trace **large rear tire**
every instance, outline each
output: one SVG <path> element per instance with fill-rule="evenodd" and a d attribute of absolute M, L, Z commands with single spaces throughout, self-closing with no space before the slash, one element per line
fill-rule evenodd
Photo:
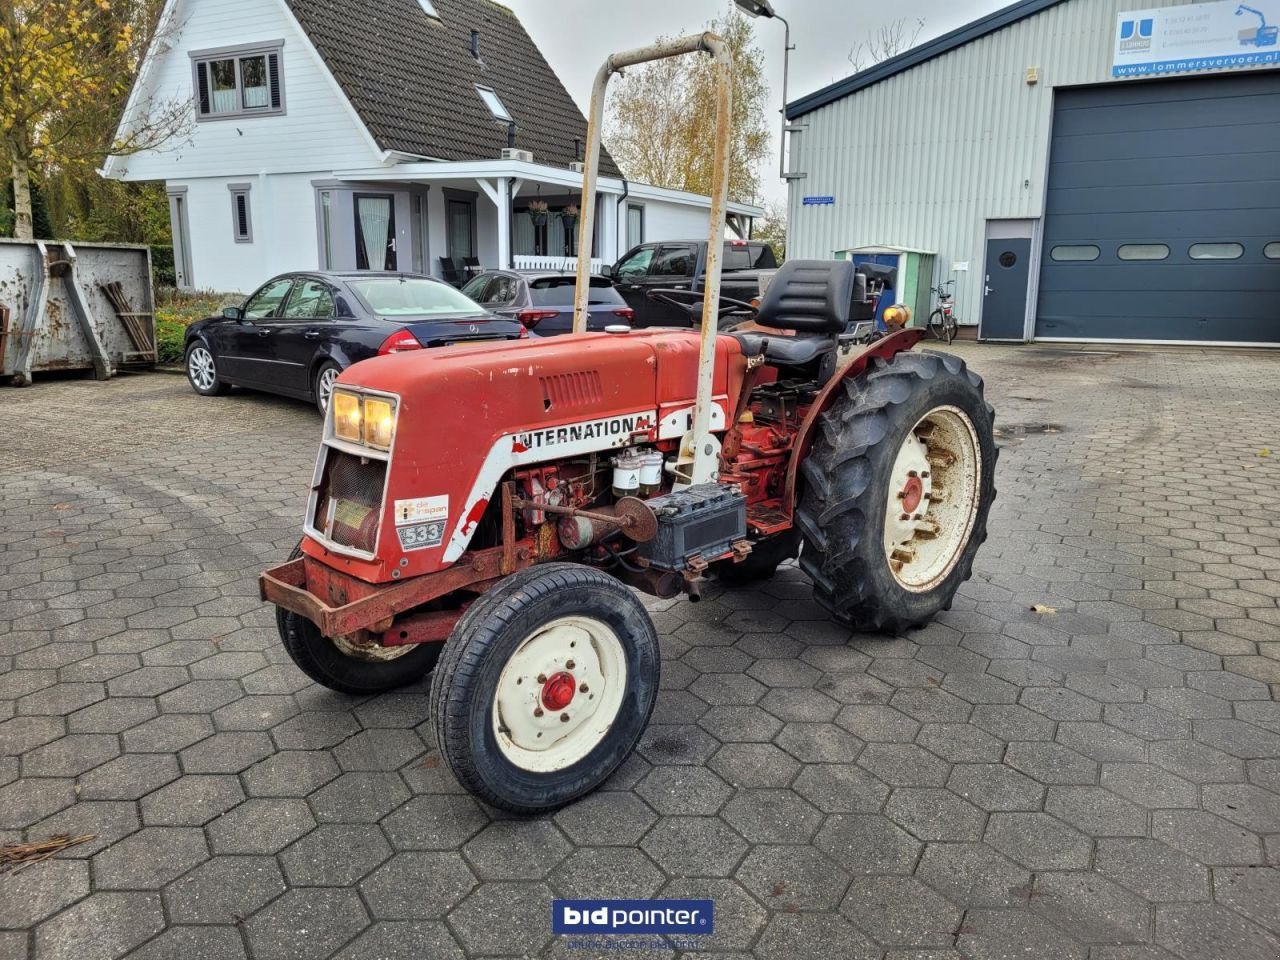
<path fill-rule="evenodd" d="M 959 586 L 971 576 L 974 555 L 986 536 L 987 517 L 995 495 L 994 472 L 997 454 L 993 433 L 994 411 L 984 400 L 982 382 L 957 356 L 927 353 L 901 353 L 889 360 L 874 359 L 868 371 L 843 383 L 843 394 L 821 418 L 819 432 L 802 468 L 803 490 L 795 518 L 805 540 L 799 563 L 813 581 L 816 600 L 843 623 L 862 631 L 895 632 L 923 623 L 950 606 Z"/>
<path fill-rule="evenodd" d="M 432 683 L 431 710 L 437 743 L 448 766 L 463 786 L 485 802 L 509 811 L 528 814 L 555 809 L 597 788 L 628 757 L 643 733 L 657 699 L 660 667 L 658 638 L 650 616 L 632 591 L 605 573 L 578 564 L 551 563 L 527 569 L 502 580 L 468 610 L 448 641 Z"/>
<path fill-rule="evenodd" d="M 432 643 L 395 647 L 360 648 L 338 639 L 325 637 L 311 620 L 277 606 L 276 613 L 278 631 L 285 650 L 298 668 L 312 680 L 334 691 L 355 695 L 365 695 L 391 690 L 418 681 L 434 668 L 441 654 L 442 644 Z M 300 543 L 288 558 L 293 561 L 302 555 Z"/>

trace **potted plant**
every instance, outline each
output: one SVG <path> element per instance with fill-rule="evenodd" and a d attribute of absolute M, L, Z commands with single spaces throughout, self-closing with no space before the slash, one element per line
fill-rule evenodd
<path fill-rule="evenodd" d="M 539 227 L 546 225 L 549 207 L 546 201 L 539 199 L 533 199 L 528 202 L 527 212 L 534 226 Z"/>

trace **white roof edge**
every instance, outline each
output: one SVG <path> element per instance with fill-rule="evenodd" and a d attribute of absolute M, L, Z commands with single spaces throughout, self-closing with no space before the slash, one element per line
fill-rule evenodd
<path fill-rule="evenodd" d="M 336 171 L 334 176 L 342 180 L 387 182 L 404 181 L 428 182 L 438 180 L 511 177 L 548 184 L 580 188 L 584 177 L 572 169 L 514 160 L 487 159 L 481 160 L 408 163 L 376 168 Z M 702 207 L 710 206 L 710 198 L 689 192 L 627 180 L 626 192 L 632 197 Z M 598 182 L 599 192 L 620 195 L 624 192 L 623 179 L 615 177 L 601 177 Z M 763 207 L 730 201 L 727 205 L 729 212 L 754 217 L 764 216 Z"/>
<path fill-rule="evenodd" d="M 173 16 L 178 0 L 166 0 L 157 22 L 157 28 L 149 43 L 115 132 L 115 141 L 121 140 L 127 126 L 132 120 L 140 93 L 148 80 L 152 67 L 157 46 Z M 115 178 L 117 165 L 122 158 L 108 154 L 98 174 L 105 178 Z"/>

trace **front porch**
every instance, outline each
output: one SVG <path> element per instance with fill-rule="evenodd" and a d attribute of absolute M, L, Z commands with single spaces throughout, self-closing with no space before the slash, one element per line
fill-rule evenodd
<path fill-rule="evenodd" d="M 332 180 L 316 183 L 320 264 L 323 269 L 409 271 L 429 274 L 460 284 L 469 272 L 496 268 L 573 270 L 578 258 L 582 173 L 513 159 L 487 161 L 406 163 L 388 167 L 337 172 Z M 709 203 L 706 197 L 607 177 L 599 180 L 594 230 L 589 254 L 593 271 L 598 272 L 639 242 L 699 238 L 707 236 Z M 749 237 L 760 208 L 730 203 L 726 227 L 736 236 Z"/>

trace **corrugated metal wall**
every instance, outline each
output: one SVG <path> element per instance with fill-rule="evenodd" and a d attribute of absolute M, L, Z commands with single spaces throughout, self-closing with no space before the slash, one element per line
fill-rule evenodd
<path fill-rule="evenodd" d="M 788 252 L 793 257 L 829 258 L 835 250 L 872 244 L 889 244 L 937 252 L 940 279 L 956 278 L 957 310 L 962 322 L 976 323 L 980 315 L 986 219 L 1041 217 L 1055 86 L 1109 82 L 1117 12 L 1173 5 L 1166 0 L 1069 0 L 794 120 L 808 128 L 791 135 L 791 169 L 809 176 L 791 183 Z M 833 206 L 802 206 L 802 196 L 835 196 Z M 1028 67 L 1039 69 L 1039 83 L 1028 87 L 1025 78 Z M 952 262 L 970 262 L 968 273 L 950 274 Z"/>

